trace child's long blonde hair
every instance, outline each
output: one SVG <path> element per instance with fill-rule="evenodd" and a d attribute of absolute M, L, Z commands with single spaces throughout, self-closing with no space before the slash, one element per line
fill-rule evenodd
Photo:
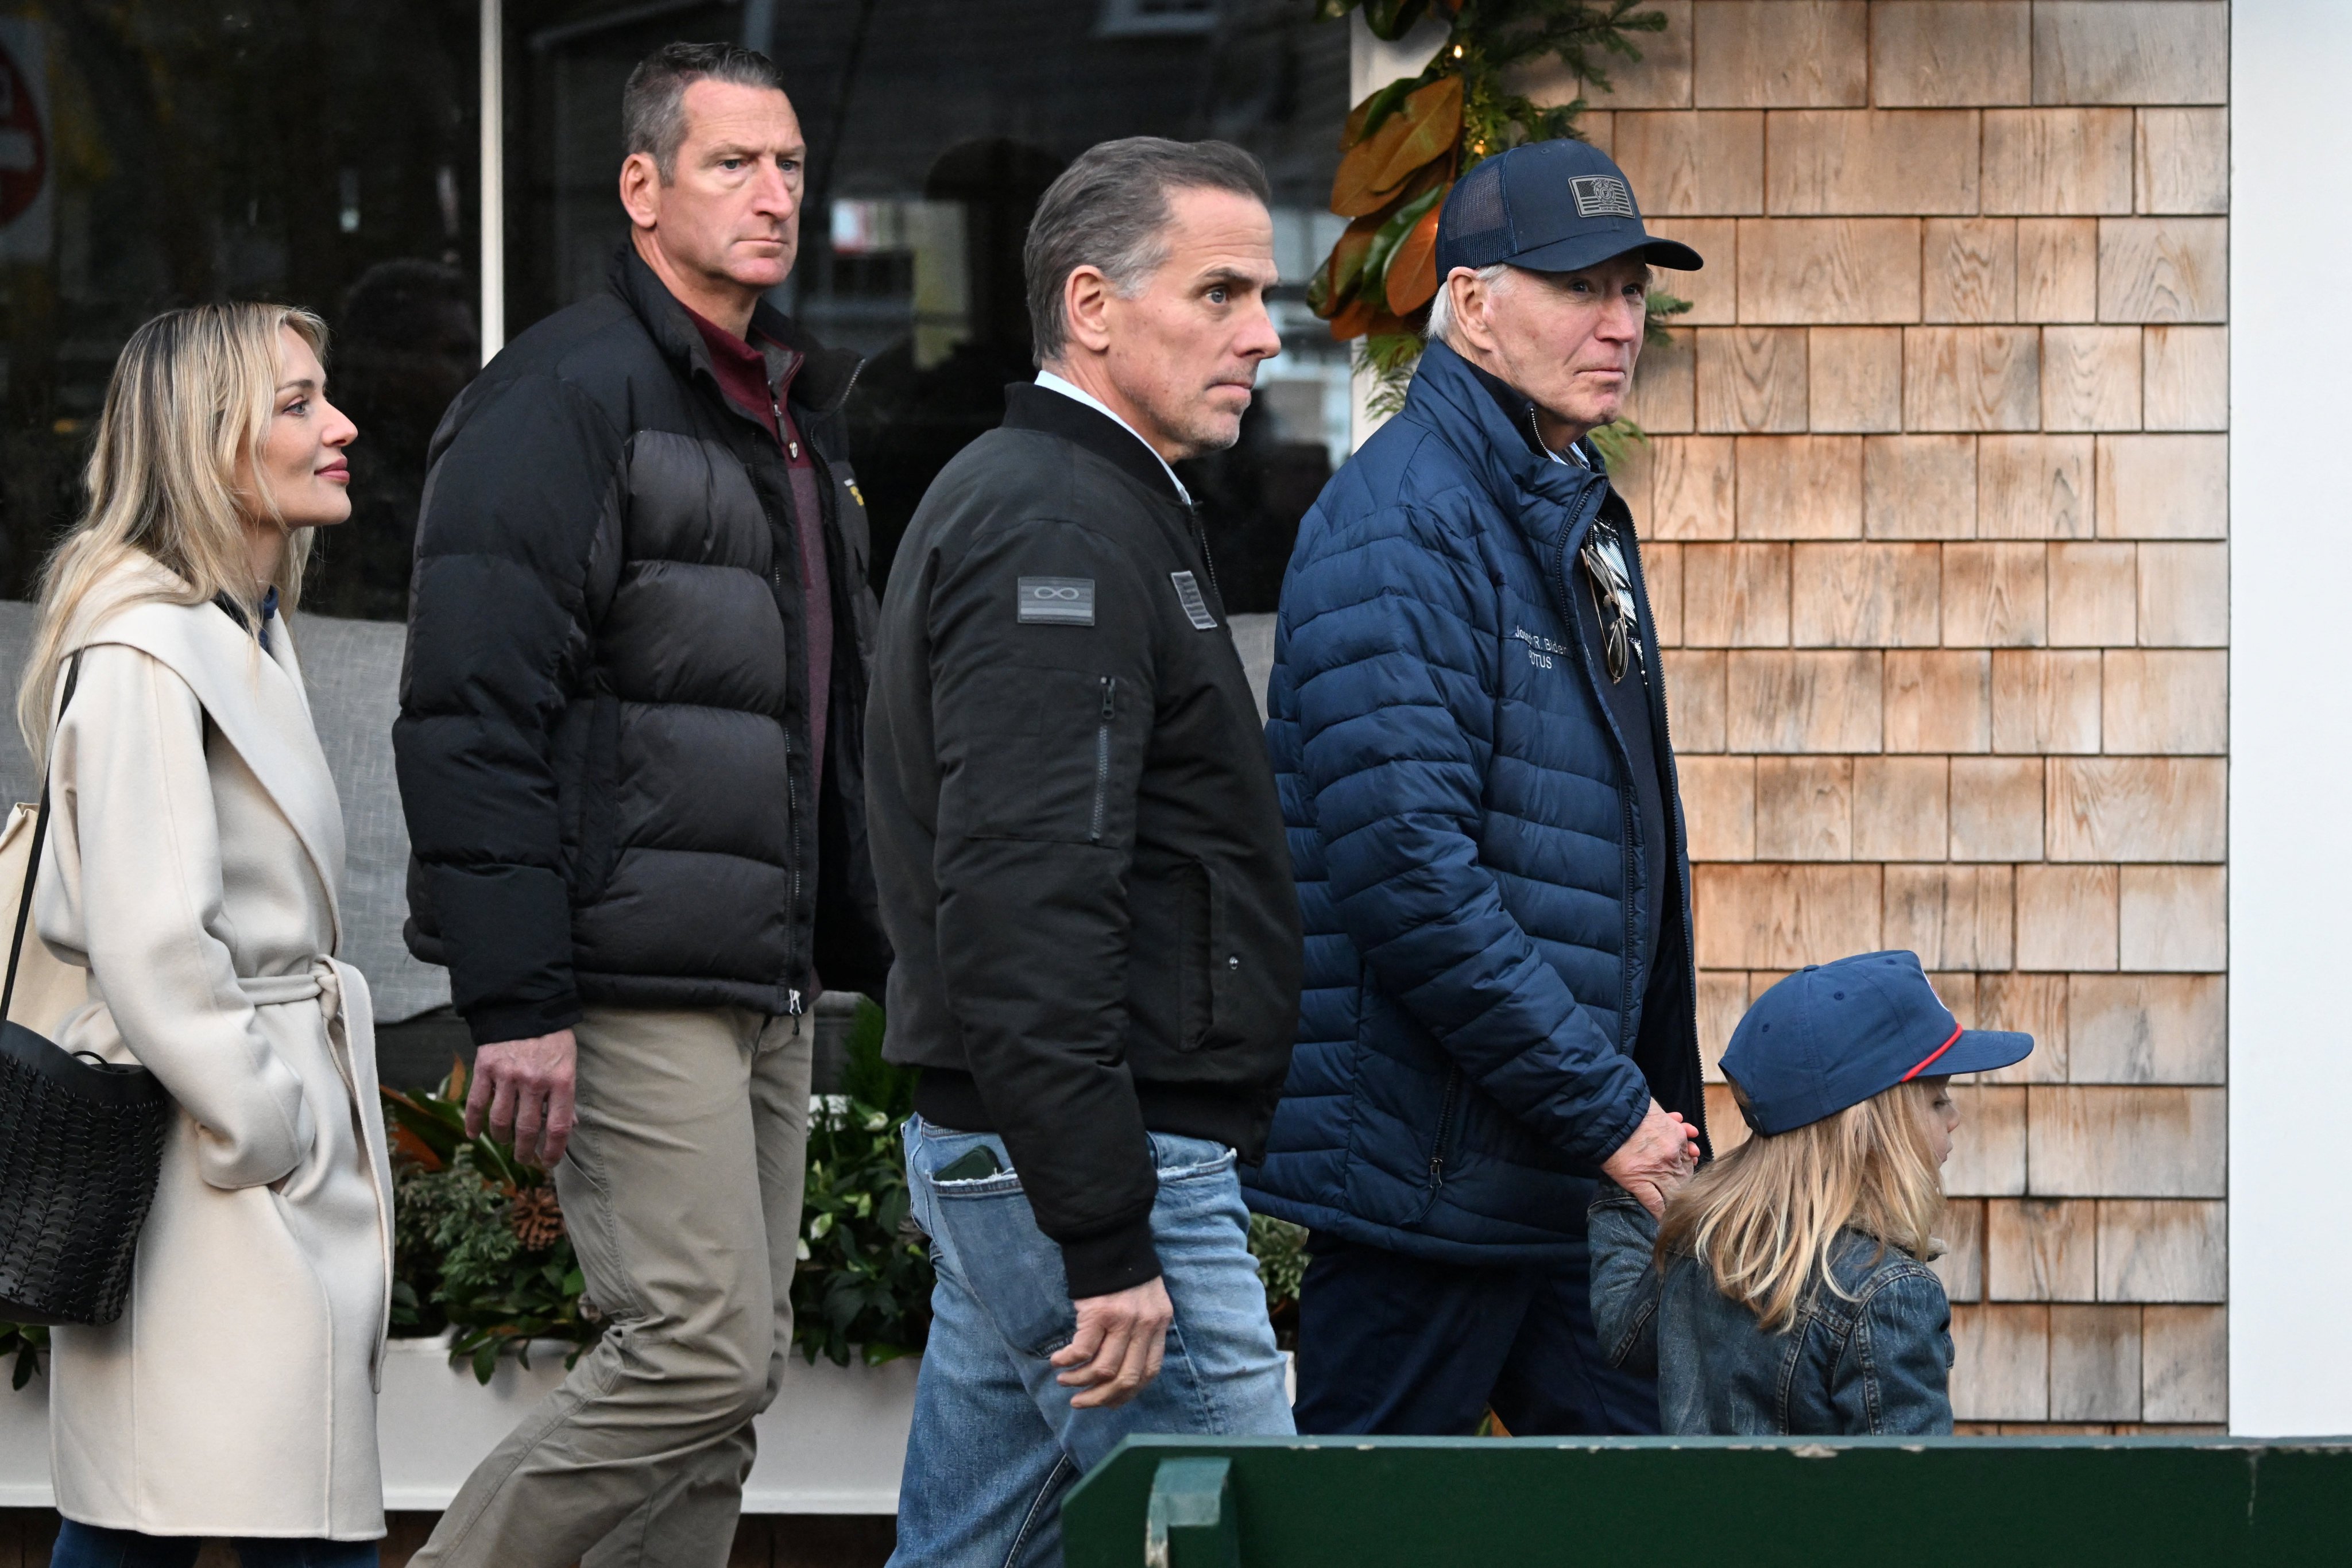
<path fill-rule="evenodd" d="M 281 371 L 280 329 L 290 329 L 324 360 L 325 323 L 307 310 L 274 304 L 226 303 L 175 309 L 149 320 L 133 332 L 112 372 L 85 476 L 87 509 L 53 551 L 42 573 L 39 616 L 18 693 L 16 719 L 37 765 L 46 758 L 50 718 L 67 638 L 84 612 L 111 610 L 91 602 L 93 591 L 124 562 L 143 556 L 168 570 L 181 587 L 148 580 L 125 589 L 121 603 L 151 598 L 197 605 L 225 596 L 243 610 L 248 628 L 259 626 L 258 601 L 244 537 L 247 519 L 281 520 L 261 476 L 261 445 L 270 427 Z M 286 610 L 297 603 L 313 529 L 292 528 L 274 585 Z"/>
<path fill-rule="evenodd" d="M 1817 1270 L 1830 1291 L 1852 1299 L 1827 1267 L 1838 1233 L 1848 1226 L 1923 1260 L 1930 1256 L 1945 1199 L 1927 1124 L 1942 1080 L 1904 1082 L 1826 1118 L 1779 1134 L 1754 1134 L 1740 1146 L 1705 1167 L 1668 1199 L 1655 1249 L 1662 1267 L 1675 1257 L 1692 1256 L 1709 1270 L 1717 1291 L 1756 1312 L 1767 1332 L 1780 1332 L 1790 1326 Z"/>

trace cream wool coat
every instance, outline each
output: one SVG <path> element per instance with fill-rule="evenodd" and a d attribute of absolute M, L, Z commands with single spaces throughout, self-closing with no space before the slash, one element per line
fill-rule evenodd
<path fill-rule="evenodd" d="M 34 904 L 38 933 L 59 958 L 89 968 L 89 1002 L 54 1035 L 64 1047 L 146 1064 L 178 1103 L 125 1313 L 114 1325 L 55 1331 L 50 1416 L 58 1508 L 79 1521 L 156 1534 L 371 1539 L 384 1533 L 374 1405 L 389 1308 L 391 1184 L 367 989 L 359 972 L 335 959 L 345 838 L 337 794 L 316 737 L 289 630 L 275 622 L 267 655 L 220 608 L 148 602 L 95 614 L 68 643 L 88 650 L 52 747 L 52 823 Z"/>

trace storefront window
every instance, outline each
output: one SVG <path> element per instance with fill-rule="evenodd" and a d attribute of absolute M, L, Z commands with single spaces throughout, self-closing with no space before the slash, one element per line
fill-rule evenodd
<path fill-rule="evenodd" d="M 781 62 L 812 151 L 800 263 L 776 302 L 823 338 L 868 356 L 851 405 L 854 455 L 876 530 L 877 577 L 929 480 L 962 445 L 1001 420 L 1004 384 L 1034 374 L 1019 253 L 1037 196 L 1073 155 L 1098 141 L 1133 134 L 1234 140 L 1265 161 L 1275 189 L 1284 354 L 1261 370 L 1261 390 L 1236 450 L 1187 465 L 1232 610 L 1271 611 L 1297 521 L 1347 447 L 1346 353 L 1303 306 L 1303 283 L 1340 225 L 1325 212 L 1346 101 L 1349 34 L 1293 0 L 850 0 L 820 7 L 747 4 L 627 7 L 553 9 L 517 32 L 530 168 L 509 159 L 509 184 L 529 210 L 510 214 L 509 310 L 517 327 L 599 287 L 626 229 L 614 195 L 621 86 L 634 62 L 666 38 L 736 37 Z"/>
<path fill-rule="evenodd" d="M 173 305 L 222 298 L 279 299 L 318 311 L 334 329 L 331 392 L 364 433 L 352 455 L 355 521 L 328 537 L 310 603 L 331 613 L 400 616 L 426 440 L 440 413 L 479 361 L 475 322 L 476 10 L 474 0 L 80 0 L 60 5 L 0 0 L 0 592 L 22 598 L 51 541 L 76 514 L 91 428 L 118 350 L 138 322 Z"/>
<path fill-rule="evenodd" d="M 505 307 L 508 335 L 602 287 L 626 228 L 614 194 L 622 85 L 637 59 L 669 39 L 732 37 L 770 52 L 783 67 L 812 150 L 801 262 L 776 301 L 823 337 L 869 357 L 852 404 L 854 452 L 876 523 L 878 575 L 928 482 L 961 445 L 999 422 L 1004 383 L 1032 374 L 1019 250 L 1037 195 L 1071 156 L 1099 140 L 1140 133 L 1235 140 L 1264 159 L 1275 187 L 1284 355 L 1266 365 L 1238 448 L 1187 465 L 1232 610 L 1270 610 L 1298 518 L 1347 447 L 1346 352 L 1304 308 L 1303 282 L 1339 223 L 1324 212 L 1346 100 L 1348 34 L 1295 0 L 843 0 L 834 4 L 505 0 Z M 479 362 L 478 0 L 233 0 L 201 7 L 173 0 L 0 1 L 0 592 L 23 597 L 50 542 L 75 514 L 89 434 L 115 355 L 132 327 L 163 308 L 212 298 L 278 298 L 319 311 L 334 329 L 330 392 L 356 420 L 352 525 L 326 536 L 308 603 L 327 613 L 399 619 L 432 428 Z"/>

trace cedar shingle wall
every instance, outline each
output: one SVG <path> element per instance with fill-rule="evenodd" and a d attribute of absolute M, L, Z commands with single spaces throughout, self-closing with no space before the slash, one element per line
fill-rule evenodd
<path fill-rule="evenodd" d="M 1956 1411 L 1964 1425 L 2204 1425 L 2225 1421 L 2225 749 L 2227 687 L 2227 5 L 2191 0 L 1654 0 L 1672 23 L 1585 121 L 1626 169 L 1655 228 L 1698 246 L 1709 268 L 1664 280 L 1698 306 L 1644 361 L 1633 414 L 1655 440 L 1625 477 L 1647 539 L 1695 858 L 1702 1034 L 1712 1055 L 1751 996 L 1794 965 L 1881 946 L 1916 948 L 1964 1020 L 2034 1031 L 2041 1047 L 2021 1067 L 1962 1091 L 1968 1120 L 1950 1168 Z M 1717 1089 L 1717 1135 L 1737 1135 L 1738 1117 Z"/>

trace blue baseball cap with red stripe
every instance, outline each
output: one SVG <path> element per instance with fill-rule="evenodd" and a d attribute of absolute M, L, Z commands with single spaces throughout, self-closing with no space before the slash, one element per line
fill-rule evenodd
<path fill-rule="evenodd" d="M 1768 1134 L 1784 1133 L 1834 1114 L 1906 1082 L 1923 1077 L 1981 1072 L 2006 1067 L 2030 1055 L 2034 1042 L 2030 1033 L 1965 1030 L 1937 995 L 1915 953 L 1892 951 L 1853 956 L 1790 974 L 1758 998 L 1739 1022 L 1722 1060 L 1722 1069 L 1744 1096 L 1743 1112 L 1751 1128 Z"/>

